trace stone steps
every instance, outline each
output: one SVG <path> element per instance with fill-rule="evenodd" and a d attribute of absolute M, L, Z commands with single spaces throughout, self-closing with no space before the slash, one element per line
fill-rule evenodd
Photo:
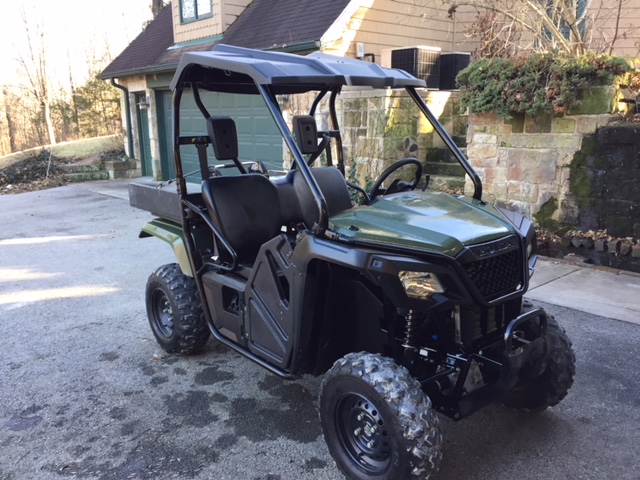
<path fill-rule="evenodd" d="M 134 160 L 112 160 L 104 162 L 104 167 L 108 174 L 108 178 L 112 179 L 127 178 L 136 178 L 141 176 L 141 170 L 137 166 L 137 162 Z"/>
<path fill-rule="evenodd" d="M 59 168 L 66 174 L 92 173 L 97 172 L 101 172 L 102 168 L 98 165 L 90 165 L 68 164 L 60 165 L 59 164 Z"/>
<path fill-rule="evenodd" d="M 76 173 L 67 173 L 63 175 L 68 181 L 73 182 L 80 182 L 100 180 L 108 180 L 110 175 L 106 172 L 101 171 L 88 171 Z"/>
<path fill-rule="evenodd" d="M 136 168 L 137 164 L 134 160 L 123 160 L 121 161 L 107 161 L 100 165 L 84 165 L 74 164 L 60 165 L 60 169 L 64 172 L 63 175 L 69 182 L 78 182 L 127 178 L 136 178 L 141 176 L 140 168 Z"/>
<path fill-rule="evenodd" d="M 429 184 L 428 190 L 435 191 L 451 193 L 463 193 L 465 186 L 465 177 L 453 176 L 431 176 Z"/>
<path fill-rule="evenodd" d="M 465 171 L 459 163 L 433 163 L 427 162 L 425 166 L 425 173 L 434 176 L 459 177 L 465 177 Z"/>
<path fill-rule="evenodd" d="M 103 171 L 99 165 L 87 165 L 69 164 L 67 165 L 60 165 L 60 169 L 64 172 L 63 175 L 66 180 L 70 182 L 80 182 L 98 180 L 104 180 L 109 178 L 108 173 Z"/>

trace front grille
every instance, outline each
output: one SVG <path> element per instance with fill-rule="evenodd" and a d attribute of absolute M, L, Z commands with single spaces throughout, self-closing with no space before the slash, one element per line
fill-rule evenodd
<path fill-rule="evenodd" d="M 518 289 L 521 285 L 520 276 L 520 269 L 519 248 L 493 257 L 468 263 L 464 267 L 472 282 L 483 296 L 486 300 L 492 300 L 501 296 L 512 292 Z"/>

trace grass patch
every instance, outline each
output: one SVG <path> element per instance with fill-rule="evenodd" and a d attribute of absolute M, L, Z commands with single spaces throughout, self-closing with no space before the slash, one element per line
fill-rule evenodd
<path fill-rule="evenodd" d="M 50 150 L 52 155 L 57 158 L 66 160 L 81 159 L 111 151 L 122 150 L 122 143 L 121 138 L 117 135 L 106 136 L 60 143 L 52 146 L 37 147 L 12 154 L 0 157 L 0 169 L 3 169 L 23 160 L 38 156 L 44 149 Z"/>
<path fill-rule="evenodd" d="M 26 192 L 56 187 L 68 183 L 62 166 L 72 164 L 100 164 L 105 160 L 109 160 L 115 158 L 120 159 L 125 156 L 119 136 L 114 135 L 61 143 L 51 146 L 34 148 L 6 156 L 0 158 L 0 195 Z"/>

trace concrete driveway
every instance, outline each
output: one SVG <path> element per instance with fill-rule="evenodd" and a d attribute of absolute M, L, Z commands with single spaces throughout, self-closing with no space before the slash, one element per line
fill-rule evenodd
<path fill-rule="evenodd" d="M 165 357 L 153 338 L 144 312 L 144 289 L 147 276 L 160 265 L 174 261 L 169 246 L 154 239 L 137 239 L 139 229 L 151 215 L 128 206 L 123 188 L 113 190 L 105 183 L 104 190 L 85 185 L 0 197 L 0 480 L 79 478 L 84 479 L 235 479 L 260 480 L 343 479 L 328 453 L 320 432 L 315 406 L 320 379 L 308 377 L 290 383 L 282 380 L 211 341 L 203 354 L 191 357 Z M 578 362 L 575 386 L 562 405 L 538 415 L 523 415 L 492 405 L 459 424 L 441 418 L 445 438 L 444 455 L 438 479 L 640 479 L 640 372 L 636 364 L 640 346 L 640 326 L 550 305 L 545 305 L 566 328 L 574 343 Z"/>

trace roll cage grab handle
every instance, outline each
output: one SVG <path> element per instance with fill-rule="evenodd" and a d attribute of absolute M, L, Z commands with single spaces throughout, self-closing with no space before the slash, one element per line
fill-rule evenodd
<path fill-rule="evenodd" d="M 323 194 L 311 173 L 310 168 L 302 156 L 296 143 L 281 113 L 280 109 L 274 96 L 266 85 L 257 84 L 257 88 L 262 95 L 271 114 L 283 137 L 289 149 L 292 153 L 297 166 L 311 191 L 319 211 L 319 218 L 317 223 L 313 226 L 312 231 L 315 235 L 322 235 L 327 231 L 329 214 L 327 204 Z"/>
<path fill-rule="evenodd" d="M 473 168 L 468 162 L 464 155 L 448 133 L 430 110 L 415 88 L 407 86 L 406 89 L 409 94 L 417 104 L 422 112 L 427 118 L 448 148 L 453 152 L 455 157 L 472 180 L 474 187 L 474 191 L 473 198 L 482 202 L 482 183 L 479 177 Z"/>

